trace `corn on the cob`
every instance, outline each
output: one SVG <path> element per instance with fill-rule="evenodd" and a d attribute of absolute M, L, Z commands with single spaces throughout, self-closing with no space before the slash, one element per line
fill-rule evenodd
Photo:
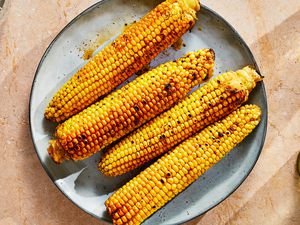
<path fill-rule="evenodd" d="M 57 127 L 56 134 L 57 140 L 51 142 L 48 152 L 57 163 L 61 162 L 65 159 L 71 158 L 74 160 L 80 160 L 86 158 L 100 150 L 119 138 L 133 130 L 158 114 L 169 108 L 180 99 L 184 98 L 187 94 L 194 86 L 211 77 L 213 72 L 214 60 L 214 52 L 210 49 L 203 49 L 196 52 L 191 52 L 176 61 L 163 64 L 156 68 L 140 76 L 130 83 L 118 90 L 112 93 L 102 100 L 69 119 Z"/>
<path fill-rule="evenodd" d="M 117 176 L 132 170 L 160 155 L 183 140 L 199 131 L 201 129 L 225 116 L 234 110 L 247 100 L 250 91 L 256 86 L 256 82 L 262 79 L 252 68 L 246 67 L 236 72 L 228 72 L 217 77 L 193 93 L 184 100 L 169 110 L 165 112 L 146 124 L 130 135 L 122 140 L 110 149 L 102 158 L 99 164 L 99 170 L 106 175 L 111 176 Z"/>
<path fill-rule="evenodd" d="M 172 44 L 194 25 L 196 17 L 196 13 L 200 8 L 198 0 L 167 0 L 159 5 L 140 20 L 129 27 L 115 40 L 96 55 L 82 68 L 76 73 L 72 77 L 55 95 L 49 104 L 45 111 L 45 117 L 50 120 L 57 122 L 64 120 L 77 113 L 96 101 L 102 96 L 108 93 L 115 87 L 146 65 L 162 51 Z"/>
<path fill-rule="evenodd" d="M 176 147 L 142 172 L 114 193 L 105 203 L 107 209 L 113 220 L 113 223 L 118 225 L 127 224 L 139 224 L 194 182 L 197 178 L 219 161 L 232 149 L 246 137 L 256 126 L 259 123 L 261 112 L 259 107 L 254 105 L 246 105 L 235 111 L 221 121 L 209 126 L 196 135 L 188 139 Z"/>

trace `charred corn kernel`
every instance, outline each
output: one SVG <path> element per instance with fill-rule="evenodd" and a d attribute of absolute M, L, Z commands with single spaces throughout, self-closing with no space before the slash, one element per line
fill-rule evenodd
<path fill-rule="evenodd" d="M 50 120 L 57 122 L 62 121 L 79 112 L 96 101 L 102 96 L 108 93 L 114 88 L 146 65 L 162 51 L 179 39 L 185 32 L 192 28 L 195 22 L 196 16 L 196 12 L 201 8 L 197 0 L 166 0 L 151 11 L 140 20 L 130 26 L 115 40 L 96 55 L 67 82 L 62 87 L 53 97 L 45 111 L 45 117 Z M 176 30 L 165 28 L 163 24 L 167 22 L 171 25 L 176 24 Z M 156 39 L 153 39 L 152 35 L 144 32 L 155 29 L 152 33 Z"/>
<path fill-rule="evenodd" d="M 66 121 L 57 127 L 56 134 L 57 140 L 51 141 L 48 151 L 56 163 L 60 163 L 65 159 L 81 160 L 87 158 L 144 123 L 158 114 L 171 107 L 175 103 L 186 96 L 193 87 L 211 76 L 213 72 L 214 60 L 214 52 L 210 49 L 203 49 L 196 52 L 191 52 L 176 61 L 163 64 L 156 68 L 140 76 L 133 81 L 91 106 Z M 128 151 L 119 153 L 120 160 L 113 164 L 113 161 L 109 162 L 111 167 L 118 167 L 130 163 L 133 159 Z M 141 140 L 140 145 L 145 147 L 149 144 Z M 191 62 L 189 59 L 192 55 L 196 59 Z M 203 67 L 208 63 L 211 67 Z"/>
<path fill-rule="evenodd" d="M 138 167 L 156 157 L 166 152 L 166 151 L 190 136 L 212 123 L 227 115 L 238 107 L 248 99 L 249 92 L 253 89 L 261 78 L 253 69 L 246 67 L 235 72 L 228 72 L 218 76 L 210 81 L 205 85 L 194 92 L 182 101 L 169 110 L 163 113 L 134 132 L 109 149 L 107 153 L 103 156 L 99 164 L 99 170 L 106 175 L 111 176 L 117 176 L 130 171 Z M 121 158 L 131 155 L 132 160 L 125 162 Z M 113 166 L 110 162 L 115 162 L 117 166 Z"/>
<path fill-rule="evenodd" d="M 220 121 L 209 126 L 194 136 L 186 140 L 163 156 L 118 190 L 106 200 L 105 204 L 108 212 L 111 216 L 114 224 L 125 225 L 123 218 L 126 217 L 126 221 L 136 225 L 141 223 L 152 214 L 163 206 L 186 188 L 211 167 L 218 162 L 250 133 L 258 125 L 261 115 L 261 111 L 259 107 L 255 105 L 247 105 L 241 107 Z M 147 188 L 151 182 L 160 187 L 158 191 L 152 191 L 149 196 Z M 134 199 L 131 204 L 135 205 L 139 203 L 141 204 L 140 210 L 136 211 L 132 210 L 132 205 L 128 205 L 127 202 Z M 174 185 L 174 180 L 180 172 L 185 179 L 178 179 L 178 185 Z M 163 179 L 159 180 L 150 174 L 162 173 Z M 125 193 L 131 193 L 123 204 L 116 204 L 124 199 Z M 175 171 L 173 167 L 165 168 L 165 165 L 174 164 L 179 169 Z M 144 186 L 140 185 L 140 177 L 145 177 Z M 130 216 L 126 215 L 119 217 L 118 215 L 123 214 L 128 211 L 131 212 Z M 193 170 L 185 161 L 188 157 L 188 162 L 193 166 Z M 223 152 L 217 151 L 223 145 Z M 154 199 L 161 199 L 156 204 Z M 198 159 L 205 156 L 205 160 Z M 236 134 L 237 128 L 241 128 Z"/>

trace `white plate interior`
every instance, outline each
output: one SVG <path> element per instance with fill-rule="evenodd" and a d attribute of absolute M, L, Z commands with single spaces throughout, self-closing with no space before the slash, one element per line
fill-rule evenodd
<path fill-rule="evenodd" d="M 47 153 L 48 142 L 51 138 L 55 129 L 55 124 L 47 121 L 43 118 L 44 109 L 53 95 L 72 74 L 86 62 L 77 55 L 82 55 L 78 48 L 98 36 L 115 36 L 122 32 L 125 23 L 130 23 L 142 16 L 162 1 L 114 0 L 98 2 L 74 19 L 57 37 L 51 44 L 45 53 L 38 68 L 32 89 L 30 107 L 30 121 L 33 141 L 38 155 L 45 169 L 53 181 L 65 195 L 86 212 L 98 218 L 111 221 L 105 210 L 104 202 L 109 196 L 113 192 L 137 173 L 137 171 L 115 178 L 105 177 L 96 169 L 101 153 L 97 154 L 89 159 L 76 163 L 71 161 L 58 165 L 52 162 Z M 262 122 L 246 140 L 239 145 L 218 164 L 211 169 L 178 196 L 148 219 L 144 224 L 178 224 L 191 219 L 205 212 L 220 202 L 233 192 L 243 181 L 249 173 L 257 160 L 263 144 L 266 130 L 267 114 L 267 108 L 264 87 L 261 82 L 253 92 L 249 101 L 258 105 L 262 108 L 263 112 Z M 202 48 L 213 48 L 216 54 L 215 75 L 231 70 L 235 70 L 247 65 L 256 66 L 255 60 L 248 48 L 235 31 L 221 18 L 205 7 L 197 15 L 199 19 L 193 29 L 182 37 L 186 46 L 177 52 L 170 48 L 160 54 L 150 65 L 154 67 L 161 63 L 178 58 L 188 51 L 193 51 Z M 98 49 L 99 51 L 107 42 Z"/>

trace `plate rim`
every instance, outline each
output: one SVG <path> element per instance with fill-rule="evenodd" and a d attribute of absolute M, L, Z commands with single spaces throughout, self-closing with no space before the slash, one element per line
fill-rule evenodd
<path fill-rule="evenodd" d="M 84 208 L 78 204 L 62 189 L 58 185 L 48 169 L 42 160 L 38 153 L 37 148 L 33 134 L 33 124 L 31 123 L 32 117 L 31 118 L 33 92 L 35 85 L 37 76 L 39 72 L 40 68 L 52 47 L 60 36 L 74 23 L 81 17 L 110 0 L 100 0 L 87 8 L 74 17 L 71 21 L 64 26 L 54 38 L 47 47 L 41 58 L 39 62 L 33 78 L 31 87 L 30 91 L 29 102 L 29 115 L 28 117 L 29 121 L 31 141 L 32 141 L 36 154 L 44 170 L 55 186 L 67 199 L 76 206 L 83 211 L 94 218 L 102 220 L 109 223 L 112 223 L 112 221 L 104 217 L 96 215 L 88 211 Z M 241 180 L 229 193 L 229 194 L 222 198 L 220 200 L 213 204 L 204 211 L 187 220 L 182 220 L 174 224 L 175 225 L 184 223 L 192 220 L 204 214 L 217 206 L 230 196 L 243 184 L 245 180 L 250 174 L 257 163 L 262 151 L 265 142 L 267 130 L 268 116 L 268 104 L 266 91 L 265 86 L 263 81 L 261 81 L 261 87 L 263 92 L 263 96 L 266 100 L 265 120 L 263 126 L 262 140 L 258 148 L 259 148 L 258 153 L 255 159 L 248 172 L 247 171 Z M 212 14 L 229 28 L 237 38 L 249 54 L 249 56 L 254 63 L 254 67 L 259 74 L 261 74 L 259 67 L 252 52 L 250 48 L 242 37 L 230 23 L 223 17 L 215 11 L 203 4 L 201 4 L 201 10 L 205 10 Z"/>

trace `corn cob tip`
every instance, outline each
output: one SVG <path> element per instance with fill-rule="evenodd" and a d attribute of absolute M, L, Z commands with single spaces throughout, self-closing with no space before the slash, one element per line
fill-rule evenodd
<path fill-rule="evenodd" d="M 213 76 L 213 72 L 215 60 L 215 53 L 213 49 L 199 49 L 198 51 L 188 52 L 185 56 L 185 57 L 178 59 L 177 62 L 182 62 L 185 70 L 189 71 L 189 72 L 193 78 L 194 82 L 193 81 L 192 86 L 198 85 L 200 80 L 201 82 L 206 81 L 209 79 Z M 194 61 L 195 59 L 195 63 L 186 63 L 186 58 L 189 58 L 189 60 Z M 204 71 L 200 72 L 200 67 Z"/>
<path fill-rule="evenodd" d="M 215 51 L 211 48 L 207 51 L 209 51 L 211 55 L 213 60 L 215 60 Z"/>
<path fill-rule="evenodd" d="M 63 162 L 64 160 L 68 160 L 69 158 L 69 157 L 64 150 L 60 144 L 59 141 L 55 140 L 50 140 L 49 143 L 48 152 L 51 157 L 55 163 L 59 164 Z"/>
<path fill-rule="evenodd" d="M 245 105 L 239 108 L 238 110 L 242 111 L 243 110 L 247 110 L 251 111 L 251 115 L 252 119 L 249 121 L 253 121 L 257 120 L 259 124 L 261 118 L 262 112 L 260 107 L 254 104 L 248 104 L 246 105 Z"/>
<path fill-rule="evenodd" d="M 230 87 L 238 90 L 242 88 L 242 87 L 246 88 L 249 92 L 253 90 L 255 87 L 257 82 L 261 81 L 262 80 L 262 76 L 261 76 L 253 69 L 249 66 L 244 67 L 244 68 L 237 71 L 236 72 L 237 76 L 236 79 L 232 80 L 230 80 L 229 85 Z"/>
<path fill-rule="evenodd" d="M 45 111 L 44 113 L 44 117 L 48 120 L 50 120 L 54 122 L 60 122 L 56 120 L 55 114 L 56 108 L 49 106 L 48 106 Z"/>
<path fill-rule="evenodd" d="M 52 112 L 52 107 L 48 107 L 45 109 L 44 116 L 47 120 L 48 119 L 50 118 L 51 110 Z"/>
<path fill-rule="evenodd" d="M 261 75 L 254 69 L 249 66 L 247 66 L 242 69 L 247 72 L 252 78 L 255 82 L 259 82 L 259 81 L 263 80 L 264 77 Z"/>
<path fill-rule="evenodd" d="M 182 0 L 185 5 L 190 8 L 196 11 L 199 11 L 200 9 L 200 1 L 198 0 Z"/>

